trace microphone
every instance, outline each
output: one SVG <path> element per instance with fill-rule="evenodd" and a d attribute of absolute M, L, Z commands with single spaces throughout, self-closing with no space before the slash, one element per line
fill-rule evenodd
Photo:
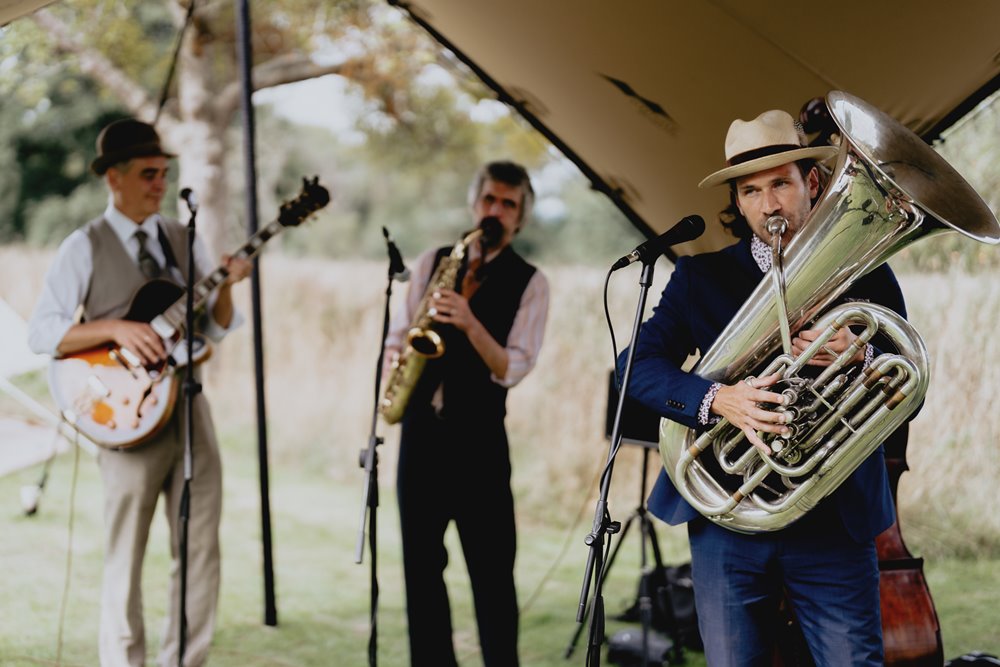
<path fill-rule="evenodd" d="M 197 212 L 198 204 L 197 198 L 191 188 L 183 188 L 180 192 L 179 197 L 185 201 L 189 209 L 192 213 Z"/>
<path fill-rule="evenodd" d="M 382 226 L 382 231 L 386 240 L 390 263 L 389 272 L 393 278 L 401 282 L 407 282 L 410 277 L 410 272 L 404 263 L 400 252 L 386 227 Z"/>
<path fill-rule="evenodd" d="M 636 261 L 647 263 L 653 262 L 671 246 L 696 239 L 704 232 L 705 226 L 703 218 L 698 215 L 691 215 L 684 218 L 670 229 L 659 236 L 648 240 L 638 246 L 630 253 L 617 260 L 612 267 L 612 271 L 623 268 Z"/>
<path fill-rule="evenodd" d="M 479 226 L 483 231 L 480 241 L 484 249 L 488 249 L 497 245 L 500 241 L 503 235 L 503 227 L 501 221 L 495 216 L 487 216 L 480 221 Z"/>

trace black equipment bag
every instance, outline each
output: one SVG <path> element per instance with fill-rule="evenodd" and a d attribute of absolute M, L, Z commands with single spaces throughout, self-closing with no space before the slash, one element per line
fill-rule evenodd
<path fill-rule="evenodd" d="M 644 660 L 642 649 L 642 633 L 641 628 L 631 628 L 618 631 L 609 638 L 608 645 L 607 659 L 608 663 L 625 667 L 645 667 L 649 665 L 671 665 L 671 654 L 674 647 L 673 642 L 657 631 L 651 630 L 647 638 L 647 656 Z"/>
<path fill-rule="evenodd" d="M 694 650 L 702 650 L 703 646 L 698 627 L 690 562 L 677 566 L 655 566 L 642 574 L 635 603 L 615 619 L 618 621 L 641 622 L 639 597 L 641 598 L 644 587 L 651 601 L 652 617 L 651 628 L 671 637 L 677 645 Z"/>

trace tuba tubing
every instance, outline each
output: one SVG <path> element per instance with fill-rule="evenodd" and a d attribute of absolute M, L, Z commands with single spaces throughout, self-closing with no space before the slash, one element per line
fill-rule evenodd
<path fill-rule="evenodd" d="M 791 407 L 793 436 L 771 457 L 762 456 L 725 420 L 702 434 L 664 418 L 660 426 L 660 453 L 667 473 L 682 496 L 699 512 L 722 527 L 748 533 L 778 530 L 802 517 L 841 484 L 921 403 L 930 378 L 926 346 L 908 322 L 887 308 L 872 304 L 845 304 L 829 311 L 833 303 L 857 280 L 918 239 L 953 230 L 991 245 L 1000 241 L 1000 224 L 978 194 L 941 156 L 893 118 L 853 96 L 833 90 L 826 100 L 840 131 L 840 151 L 828 186 L 816 203 L 805 226 L 795 235 L 782 256 L 788 324 L 793 333 L 813 324 L 829 339 L 841 325 L 863 324 L 867 340 L 878 331 L 891 340 L 899 352 L 879 356 L 862 377 L 851 378 L 845 363 L 852 351 L 813 381 L 798 377 L 798 371 L 823 341 L 817 341 L 798 361 L 780 354 L 763 373 L 781 372 L 782 382 L 804 404 Z M 763 280 L 691 372 L 716 382 L 733 384 L 762 367 L 780 348 L 779 312 L 770 281 Z M 761 489 L 772 488 L 776 478 L 787 488 L 768 497 Z M 744 477 L 740 485 L 714 471 L 718 469 Z M 702 459 L 709 455 L 716 459 L 710 467 Z"/>

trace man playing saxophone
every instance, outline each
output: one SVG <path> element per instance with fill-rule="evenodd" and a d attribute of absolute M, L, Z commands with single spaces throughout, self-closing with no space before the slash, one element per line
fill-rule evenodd
<path fill-rule="evenodd" d="M 492 162 L 482 167 L 470 186 L 469 202 L 476 227 L 488 216 L 500 221 L 501 237 L 485 249 L 477 240 L 467 248 L 468 265 L 460 267 L 455 284 L 432 291 L 429 311 L 444 345 L 444 355 L 428 360 L 411 392 L 403 417 L 397 478 L 411 665 L 457 666 L 452 640 L 450 606 L 443 576 L 448 557 L 443 541 L 448 524 L 456 522 L 472 586 L 483 661 L 486 667 L 517 666 L 518 611 L 513 573 L 516 539 L 508 441 L 504 423 L 507 390 L 525 377 L 535 364 L 542 342 L 548 307 L 548 284 L 543 274 L 520 257 L 509 245 L 528 219 L 534 196 L 528 172 L 513 162 Z M 450 247 L 426 250 L 417 261 L 405 304 L 394 316 L 386 344 L 386 359 L 391 363 L 405 347 L 407 330 L 415 317 L 435 267 L 449 259 Z"/>
<path fill-rule="evenodd" d="M 843 484 L 801 519 L 773 532 L 741 534 L 708 520 L 686 502 L 662 469 L 648 503 L 650 512 L 673 525 L 688 523 L 698 618 L 709 666 L 771 665 L 778 631 L 777 610 L 783 595 L 788 596 L 816 665 L 881 665 L 883 660 L 879 602 L 879 577 L 874 538 L 894 522 L 894 510 L 881 447 L 859 465 Z M 821 190 L 817 161 L 834 156 L 836 148 L 807 146 L 801 129 L 788 113 L 772 109 L 749 121 L 734 120 L 725 141 L 726 167 L 704 179 L 698 187 L 729 185 L 730 205 L 719 217 L 739 241 L 721 251 L 680 258 L 651 318 L 643 324 L 636 346 L 630 395 L 668 419 L 701 432 L 724 417 L 766 456 L 776 455 L 757 433 L 786 433 L 784 414 L 766 407 L 783 405 L 783 397 L 771 389 L 778 374 L 719 384 L 680 367 L 695 350 L 706 352 L 772 267 L 772 236 L 766 222 L 779 215 L 788 223 L 782 235 L 782 248 L 803 228 Z M 876 302 L 905 317 L 903 297 L 892 271 L 885 264 L 858 279 L 838 301 Z M 828 365 L 856 339 L 845 325 L 809 363 L 820 368 Z M 819 330 L 792 331 L 791 353 L 796 358 L 819 336 Z M 877 337 L 872 345 L 860 346 L 851 362 L 866 366 L 883 343 Z M 904 427 L 889 438 L 906 438 Z"/>

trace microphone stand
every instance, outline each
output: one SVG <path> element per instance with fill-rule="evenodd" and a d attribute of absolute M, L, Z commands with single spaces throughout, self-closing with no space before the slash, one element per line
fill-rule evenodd
<path fill-rule="evenodd" d="M 193 476 L 194 402 L 196 395 L 202 391 L 202 385 L 194 379 L 194 301 L 195 267 L 194 249 L 197 206 L 186 200 L 190 213 L 187 229 L 188 269 L 186 279 L 186 294 L 185 333 L 187 362 L 185 368 L 184 392 L 185 408 L 184 480 L 179 511 L 181 533 L 179 541 L 180 570 L 179 577 L 179 610 L 178 667 L 183 667 L 187 629 L 186 602 L 187 594 L 188 542 L 190 511 L 190 489 Z"/>
<path fill-rule="evenodd" d="M 639 282 L 640 294 L 624 368 L 611 435 L 609 452 L 605 469 L 601 481 L 600 496 L 596 506 L 593 528 L 584 541 L 589 548 L 583 583 L 578 605 L 577 622 L 582 624 L 586 618 L 591 578 L 594 582 L 594 599 L 591 605 L 591 619 L 586 660 L 587 667 L 599 667 L 601 647 L 604 641 L 605 619 L 602 589 L 606 572 L 603 563 L 604 534 L 607 534 L 610 548 L 610 535 L 617 533 L 622 529 L 620 522 L 612 521 L 608 509 L 608 497 L 615 458 L 622 440 L 621 420 L 631 374 L 636 342 L 645 307 L 648 291 L 651 286 L 656 255 L 651 258 L 642 258 L 643 267 Z M 644 656 L 644 663 L 649 657 Z"/>
<path fill-rule="evenodd" d="M 368 664 L 373 667 L 377 664 L 377 607 L 379 590 L 377 576 L 377 556 L 376 545 L 377 509 L 379 501 L 377 467 L 378 459 L 376 448 L 385 441 L 377 433 L 378 411 L 381 389 L 382 370 L 385 353 L 385 343 L 388 333 L 390 318 L 390 305 L 393 281 L 403 272 L 397 272 L 391 257 L 387 278 L 381 340 L 375 375 L 374 405 L 372 415 L 368 446 L 360 452 L 359 464 L 365 471 L 365 480 L 363 492 L 364 505 L 362 509 L 356 546 L 355 563 L 361 565 L 363 558 L 366 524 L 371 555 L 370 562 L 370 632 L 368 647 Z"/>

